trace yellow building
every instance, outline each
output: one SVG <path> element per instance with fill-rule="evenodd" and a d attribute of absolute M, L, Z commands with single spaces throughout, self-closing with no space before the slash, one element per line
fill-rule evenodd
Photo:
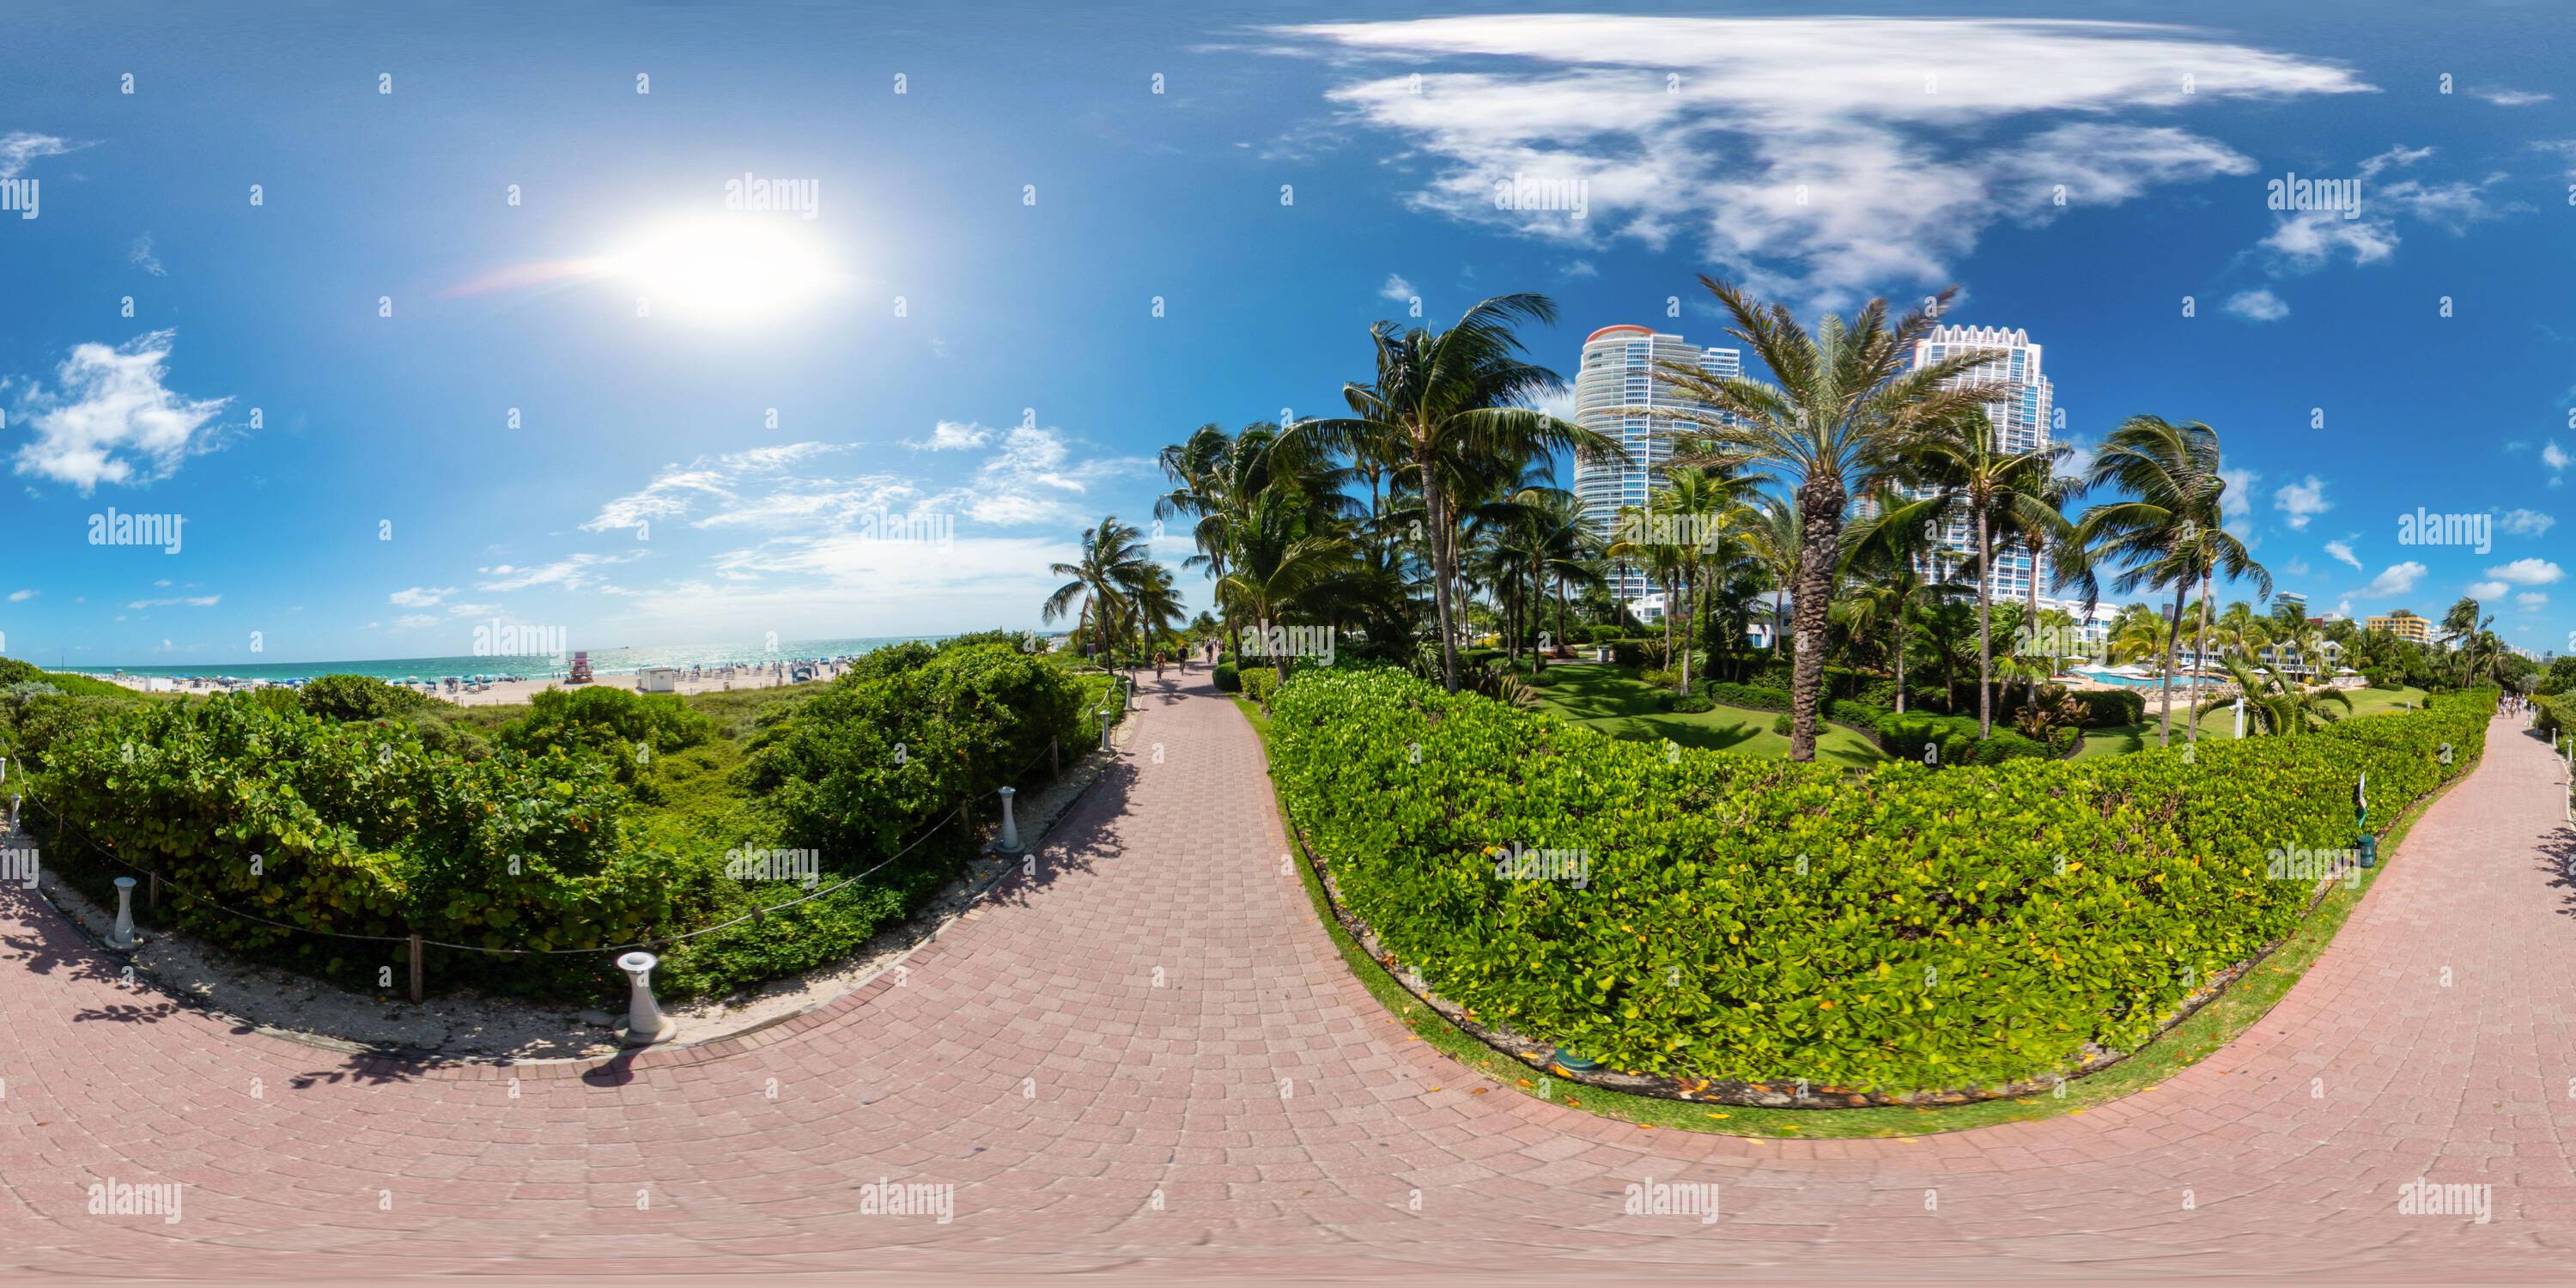
<path fill-rule="evenodd" d="M 2367 618 L 2364 623 L 2365 630 L 2386 632 L 2400 639 L 2426 645 L 2432 643 L 2432 630 L 2430 622 L 2406 609 L 2398 609 L 2388 614 Z"/>

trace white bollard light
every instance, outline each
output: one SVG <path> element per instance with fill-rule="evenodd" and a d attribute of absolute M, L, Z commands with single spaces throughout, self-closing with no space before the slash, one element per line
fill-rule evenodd
<path fill-rule="evenodd" d="M 621 1042 L 628 1046 L 644 1046 L 669 1040 L 676 1032 L 676 1022 L 661 1012 L 650 988 L 650 972 L 658 963 L 658 958 L 648 952 L 629 952 L 617 959 L 617 967 L 629 975 L 631 983 L 630 1009 L 626 1028 L 621 1034 Z"/>
<path fill-rule="evenodd" d="M 129 950 L 137 946 L 137 936 L 131 910 L 131 894 L 138 882 L 133 878 L 120 876 L 114 879 L 119 901 L 116 917 L 107 942 L 110 947 L 120 950 Z"/>
<path fill-rule="evenodd" d="M 1101 724 L 1101 750 L 1106 751 L 1110 749 L 1110 734 L 1109 709 L 1105 706 L 1097 711 Z"/>
<path fill-rule="evenodd" d="M 1015 788 L 1004 785 L 999 791 L 1002 813 L 1001 829 L 998 849 L 1005 853 L 1018 853 L 1021 847 L 1017 832 L 1014 811 Z"/>

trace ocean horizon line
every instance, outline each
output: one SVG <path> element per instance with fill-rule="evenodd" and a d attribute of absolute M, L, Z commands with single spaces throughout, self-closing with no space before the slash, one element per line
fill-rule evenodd
<path fill-rule="evenodd" d="M 47 668 L 60 673 L 100 677 L 112 675 L 268 679 L 308 678 L 333 674 L 357 674 L 381 679 L 436 678 L 447 675 L 546 674 L 567 670 L 573 649 L 561 653 L 470 655 L 459 654 L 367 659 L 153 663 L 122 665 L 62 664 Z M 586 650 L 594 673 L 620 674 L 653 667 L 722 667 L 858 655 L 891 644 L 948 639 L 961 632 L 900 636 L 831 637 L 778 642 L 777 646 L 708 644 L 625 646 Z"/>

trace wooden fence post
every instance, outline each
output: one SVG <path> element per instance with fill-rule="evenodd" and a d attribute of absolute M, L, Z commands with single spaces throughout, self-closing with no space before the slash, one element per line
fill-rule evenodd
<path fill-rule="evenodd" d="M 424 969 L 423 956 L 424 948 L 422 936 L 416 933 L 409 935 L 409 979 L 411 1000 L 415 1003 L 422 1003 L 424 995 Z"/>

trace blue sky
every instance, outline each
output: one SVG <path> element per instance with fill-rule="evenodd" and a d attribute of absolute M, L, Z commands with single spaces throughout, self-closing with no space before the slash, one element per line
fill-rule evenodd
<path fill-rule="evenodd" d="M 2576 423 L 2576 91 L 2553 63 L 2576 19 L 2542 4 L 2258 13 L 2225 4 L 1853 8 L 1835 19 L 1738 6 L 1562 16 L 1507 6 L 1432 17 L 1381 5 L 937 11 L 667 6 L 274 13 L 43 7 L 18 12 L 0 60 L 0 177 L 37 210 L 1 209 L 0 646 L 73 666 L 458 655 L 492 617 L 567 628 L 572 648 L 1035 627 L 1045 568 L 1101 513 L 1146 516 L 1156 450 L 1196 426 L 1326 412 L 1365 370 L 1367 323 L 1519 289 L 1552 294 L 1563 324 L 1527 337 L 1562 372 L 1596 326 L 1631 321 L 1718 341 L 1696 273 L 1747 280 L 1802 312 L 1960 283 L 1953 321 L 2029 329 L 2079 443 L 2142 411 L 2218 426 L 2246 502 L 2235 523 L 2279 581 L 2320 611 L 2432 613 L 2474 587 L 2512 644 L 2569 650 L 2576 590 L 2563 581 Z M 2400 515 L 2487 514 L 2489 549 L 2401 544 Z M 2358 181 L 2354 211 L 2270 209 L 2266 184 L 2292 176 Z M 1584 214 L 1494 208 L 1512 174 L 1583 182 Z M 179 548 L 89 542 L 107 509 L 183 518 Z M 942 542 L 884 540 L 903 515 L 940 515 Z"/>

